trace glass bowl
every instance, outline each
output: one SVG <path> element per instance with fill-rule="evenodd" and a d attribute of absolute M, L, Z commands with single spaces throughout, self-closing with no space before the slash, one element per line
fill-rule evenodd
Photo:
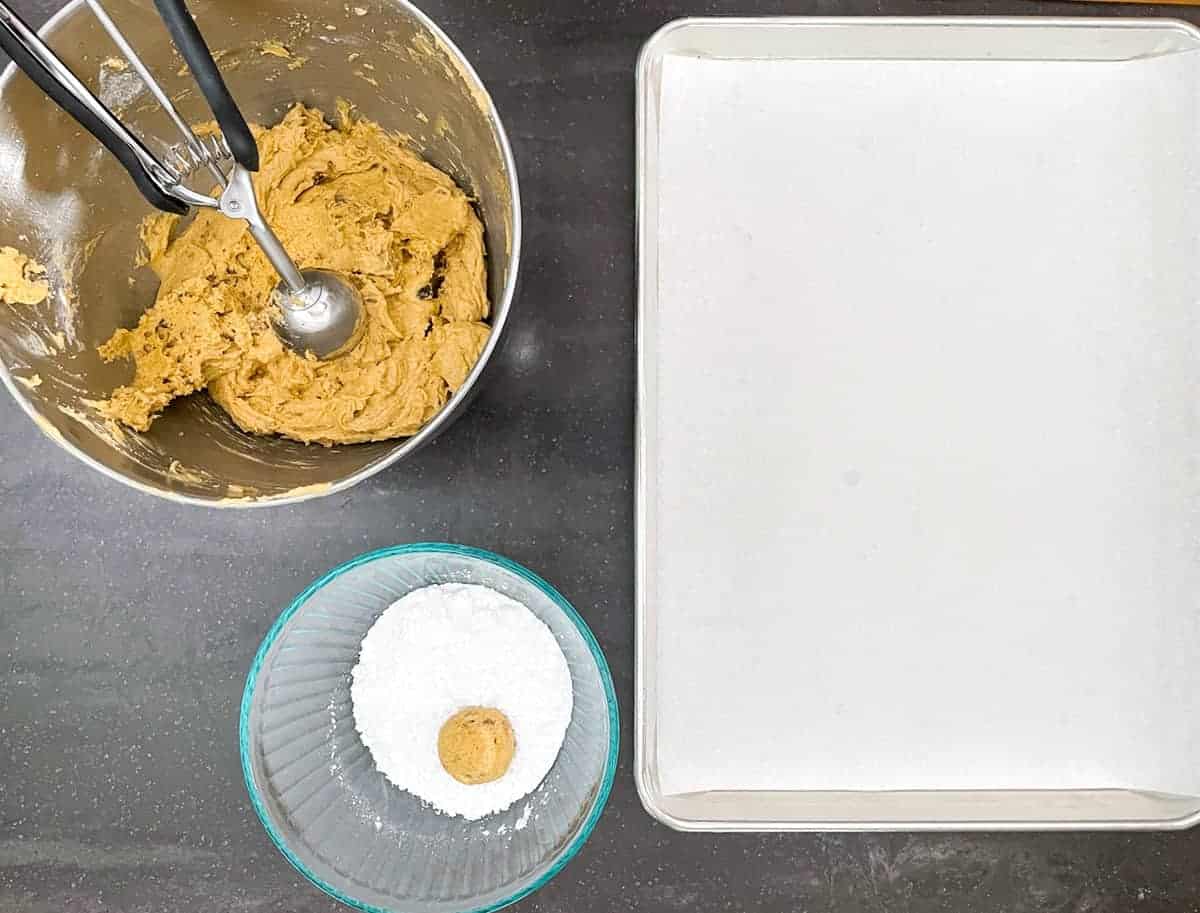
<path fill-rule="evenodd" d="M 525 568 L 489 552 L 445 544 L 416 544 L 373 551 L 334 569 L 303 592 L 277 619 L 260 647 L 249 672 L 241 707 L 239 737 L 243 773 L 254 809 L 278 849 L 310 882 L 349 906 L 374 913 L 459 913 L 497 910 L 531 893 L 552 878 L 585 843 L 607 800 L 616 768 L 619 733 L 616 701 L 608 665 L 584 621 L 555 589 Z M 383 778 L 354 728 L 349 679 L 367 629 L 391 603 L 416 588 L 447 582 L 482 584 L 520 601 L 548 626 L 568 660 L 574 694 L 572 715 L 560 754 L 539 788 L 503 812 L 474 821 L 441 815 Z"/>

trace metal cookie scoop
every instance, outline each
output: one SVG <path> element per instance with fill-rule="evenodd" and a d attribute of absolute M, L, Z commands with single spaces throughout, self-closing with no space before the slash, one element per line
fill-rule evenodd
<path fill-rule="evenodd" d="M 225 84 L 213 58 L 183 0 L 155 0 L 156 7 L 216 117 L 221 135 L 201 138 L 188 125 L 98 0 L 85 0 L 111 38 L 184 137 L 182 145 L 171 148 L 172 163 L 163 163 L 111 112 L 4 2 L 0 0 L 0 47 L 49 96 L 117 157 L 151 205 L 168 212 L 184 215 L 191 207 L 215 208 L 228 217 L 245 221 L 251 234 L 282 279 L 272 295 L 272 325 L 283 344 L 298 354 L 327 360 L 350 350 L 362 335 L 364 309 L 360 294 L 347 280 L 326 270 L 299 270 L 261 214 L 250 175 L 259 168 L 257 143 Z M 223 190 L 218 198 L 188 188 L 186 181 L 200 168 L 208 169 Z M 227 174 L 223 167 L 231 158 L 234 164 Z"/>
<path fill-rule="evenodd" d="M 313 269 L 299 270 L 263 217 L 256 200 L 249 172 L 239 164 L 234 166 L 227 186 L 219 199 L 220 211 L 230 217 L 246 221 L 248 229 L 282 279 L 272 294 L 271 324 L 282 343 L 302 357 L 308 353 L 322 360 L 334 358 L 351 349 L 361 338 L 363 327 L 363 304 L 358 290 L 332 271 Z"/>

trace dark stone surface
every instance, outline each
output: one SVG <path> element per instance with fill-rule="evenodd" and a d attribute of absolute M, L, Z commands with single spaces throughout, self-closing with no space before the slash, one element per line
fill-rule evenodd
<path fill-rule="evenodd" d="M 476 63 L 505 118 L 522 174 L 526 224 L 524 285 L 498 369 L 474 406 L 435 446 L 344 495 L 289 508 L 232 513 L 185 508 L 137 494 L 84 467 L 44 438 L 5 395 L 0 407 L 0 910 L 57 913 L 113 911 L 327 911 L 340 908 L 299 878 L 269 843 L 249 808 L 238 767 L 235 722 L 245 671 L 263 633 L 292 595 L 329 567 L 370 548 L 417 540 L 453 540 L 497 550 L 546 575 L 580 608 L 608 654 L 629 733 L 632 702 L 632 506 L 634 359 L 633 65 L 640 45 L 657 26 L 680 15 L 705 13 L 1137 15 L 1139 7 L 899 0 L 683 3 L 666 0 L 437 0 L 425 6 Z M 1200 909 L 1200 833 L 1011 835 L 684 835 L 659 826 L 642 811 L 635 794 L 628 736 L 612 800 L 591 841 L 558 878 L 519 908 L 559 913 L 612 910 L 879 911 L 1180 913 Z M 12 0 L 39 24 L 56 0 Z"/>

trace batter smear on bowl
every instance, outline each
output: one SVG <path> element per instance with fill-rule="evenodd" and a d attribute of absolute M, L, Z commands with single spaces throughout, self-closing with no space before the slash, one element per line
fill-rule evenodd
<path fill-rule="evenodd" d="M 347 354 L 325 362 L 296 355 L 283 348 L 269 322 L 270 295 L 279 278 L 242 224 L 205 209 L 173 239 L 178 217 L 164 213 L 148 217 L 141 228 L 148 262 L 162 281 L 154 304 L 131 330 L 118 330 L 99 350 L 107 361 L 131 357 L 136 368 L 132 382 L 117 389 L 102 409 L 110 417 L 143 432 L 174 398 L 206 389 L 242 430 L 328 445 L 382 440 L 415 434 L 447 401 L 469 375 L 489 336 L 483 227 L 466 194 L 449 177 L 407 148 L 403 140 L 368 120 L 351 118 L 349 106 L 341 106 L 336 126 L 328 124 L 320 111 L 296 104 L 276 127 L 254 128 L 262 163 L 254 182 L 263 213 L 299 266 L 340 272 L 360 289 L 366 309 L 364 338 Z"/>
<path fill-rule="evenodd" d="M 0 302 L 11 304 L 37 304 L 45 300 L 49 293 L 49 284 L 45 277 L 46 271 L 41 264 L 14 248 L 5 246 L 0 248 Z"/>

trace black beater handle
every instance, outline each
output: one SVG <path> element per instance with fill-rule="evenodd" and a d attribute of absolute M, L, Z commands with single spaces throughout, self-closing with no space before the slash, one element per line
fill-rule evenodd
<path fill-rule="evenodd" d="M 184 215 L 189 209 L 185 203 L 165 192 L 148 170 L 148 163 L 157 162 L 135 136 L 129 132 L 19 16 L 0 0 L 0 46 L 20 69 L 50 98 L 107 148 L 127 170 L 138 189 L 153 206 L 167 212 Z"/>
<path fill-rule="evenodd" d="M 256 172 L 259 167 L 259 154 L 255 139 L 225 83 L 210 51 L 184 0 L 155 0 L 155 4 L 175 43 L 213 112 L 235 160 L 249 171 Z"/>

